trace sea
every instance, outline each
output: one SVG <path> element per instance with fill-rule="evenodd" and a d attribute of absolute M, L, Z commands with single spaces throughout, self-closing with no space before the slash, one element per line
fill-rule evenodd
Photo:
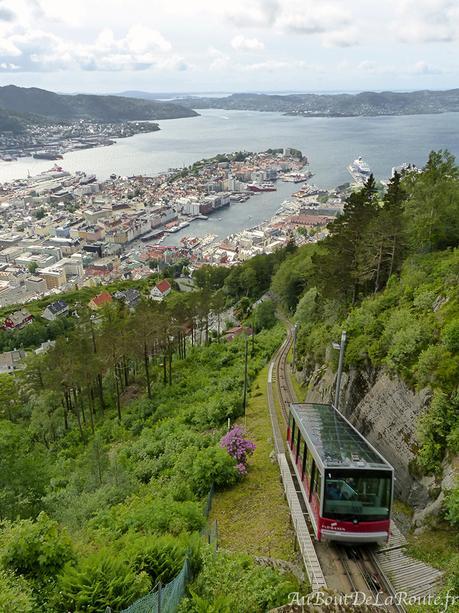
<path fill-rule="evenodd" d="M 380 180 L 390 177 L 392 167 L 407 162 L 422 166 L 431 150 L 447 149 L 459 158 L 459 113 L 384 117 L 318 118 L 291 117 L 271 112 L 210 110 L 199 110 L 199 117 L 159 121 L 160 131 L 121 139 L 111 146 L 67 153 L 59 163 L 64 169 L 72 172 L 80 170 L 105 180 L 112 173 L 123 176 L 142 175 L 155 175 L 171 168 L 181 168 L 201 159 L 232 151 L 262 151 L 269 148 L 290 147 L 298 148 L 308 157 L 314 178 L 310 181 L 320 187 L 331 188 L 351 180 L 346 168 L 357 156 L 362 156 Z M 187 228 L 167 238 L 165 244 L 176 244 L 185 235 L 200 235 L 212 233 L 222 237 L 255 225 L 271 217 L 298 186 L 278 182 L 278 191 L 256 195 L 245 203 L 234 204 L 213 214 L 207 221 L 195 221 Z M 0 162 L 0 183 L 48 170 L 52 165 L 49 161 L 22 158 L 15 162 Z"/>

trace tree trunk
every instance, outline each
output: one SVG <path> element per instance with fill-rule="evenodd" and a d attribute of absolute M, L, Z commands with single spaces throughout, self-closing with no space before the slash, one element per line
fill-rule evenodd
<path fill-rule="evenodd" d="M 94 434 L 95 430 L 94 417 L 94 395 L 92 385 L 89 389 L 89 405 L 90 421 L 92 434 Z"/>
<path fill-rule="evenodd" d="M 380 247 L 377 266 L 377 267 L 374 290 L 374 294 L 376 294 L 379 289 L 380 275 L 381 266 L 383 249 L 383 244 L 381 241 Z"/>
<path fill-rule="evenodd" d="M 169 385 L 172 385 L 172 347 L 170 347 L 169 350 Z"/>
<path fill-rule="evenodd" d="M 118 375 L 118 371 L 117 364 L 115 366 L 114 373 L 115 383 L 116 399 L 117 411 L 118 421 L 121 422 L 121 413 L 120 392 L 120 387 Z"/>
<path fill-rule="evenodd" d="M 396 237 L 394 234 L 393 240 L 391 257 L 389 274 L 388 279 L 390 278 L 393 272 L 395 258 L 396 246 Z"/>
<path fill-rule="evenodd" d="M 123 367 L 124 377 L 125 387 L 128 387 L 129 383 L 129 366 L 125 356 L 123 358 Z"/>
<path fill-rule="evenodd" d="M 66 394 L 64 395 L 65 399 L 65 404 L 63 400 L 62 399 L 62 404 L 64 415 L 64 430 L 67 431 L 68 431 L 69 428 L 68 423 L 68 405 L 67 398 Z"/>
<path fill-rule="evenodd" d="M 105 402 L 103 390 L 103 382 L 102 377 L 100 373 L 98 373 L 97 378 L 98 386 L 97 384 L 99 399 L 101 413 L 103 416 L 106 407 Z"/>
<path fill-rule="evenodd" d="M 150 373 L 149 368 L 149 359 L 146 341 L 144 344 L 144 362 L 146 381 L 148 398 L 150 399 L 152 398 L 151 389 Z"/>

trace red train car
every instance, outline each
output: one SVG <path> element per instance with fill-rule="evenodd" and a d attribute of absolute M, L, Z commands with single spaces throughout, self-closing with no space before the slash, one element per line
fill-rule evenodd
<path fill-rule="evenodd" d="M 389 536 L 391 504 L 393 495 L 393 468 L 379 453 L 352 425 L 344 416 L 330 404 L 290 404 L 287 437 L 287 446 L 298 479 L 317 539 L 354 543 L 379 543 L 387 541 Z"/>

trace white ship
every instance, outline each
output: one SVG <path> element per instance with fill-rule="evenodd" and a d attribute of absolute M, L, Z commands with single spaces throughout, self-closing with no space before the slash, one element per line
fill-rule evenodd
<path fill-rule="evenodd" d="M 367 180 L 371 174 L 371 170 L 367 163 L 361 157 L 357 157 L 347 168 L 353 179 L 355 183 L 359 184 L 363 184 Z"/>

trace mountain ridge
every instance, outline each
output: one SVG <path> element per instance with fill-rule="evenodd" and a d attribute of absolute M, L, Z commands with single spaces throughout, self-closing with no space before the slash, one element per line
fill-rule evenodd
<path fill-rule="evenodd" d="M 335 94 L 264 94 L 238 93 L 223 97 L 188 97 L 180 98 L 180 104 L 196 109 L 213 108 L 227 110 L 244 110 L 272 112 L 281 112 L 287 115 L 336 117 L 343 116 L 367 116 L 390 115 L 433 114 L 448 112 L 459 112 L 459 88 L 441 91 L 429 90 L 420 90 L 412 92 L 403 92 L 381 91 L 377 92 L 367 91 L 354 94 L 345 93 Z"/>
<path fill-rule="evenodd" d="M 86 120 L 104 123 L 143 120 L 158 120 L 197 116 L 198 114 L 188 106 L 182 106 L 176 103 L 134 98 L 125 98 L 113 95 L 77 94 L 73 95 L 61 94 L 38 88 L 24 88 L 13 85 L 0 87 L 0 111 L 17 116 L 24 115 L 22 122 L 32 121 L 27 115 L 38 116 L 51 121 L 70 121 Z"/>

